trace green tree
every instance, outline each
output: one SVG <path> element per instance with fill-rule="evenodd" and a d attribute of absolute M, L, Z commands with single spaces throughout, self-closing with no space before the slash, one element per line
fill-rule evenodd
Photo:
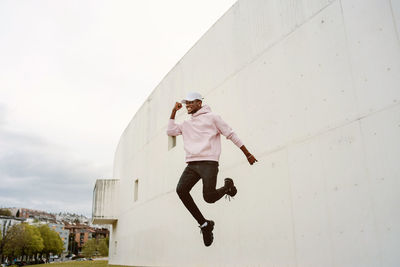
<path fill-rule="evenodd" d="M 48 260 L 50 256 L 50 253 L 55 254 L 60 254 L 62 253 L 64 249 L 63 247 L 63 243 L 58 233 L 51 229 L 50 229 L 48 225 L 39 225 L 38 229 L 43 240 L 43 244 L 44 246 L 42 252 L 46 257 Z"/>
<path fill-rule="evenodd" d="M 99 250 L 100 255 L 104 256 L 108 256 L 109 249 L 107 243 L 108 242 L 104 239 L 100 239 L 98 250 Z"/>
<path fill-rule="evenodd" d="M 82 254 L 87 257 L 91 257 L 96 255 L 97 250 L 96 239 L 89 239 L 85 244 L 82 249 Z"/>
<path fill-rule="evenodd" d="M 43 240 L 37 227 L 32 226 L 25 223 L 21 223 L 13 226 L 8 230 L 6 235 L 4 238 L 3 254 L 8 257 L 12 257 L 13 258 L 23 256 L 33 256 L 41 252 L 44 247 Z"/>
<path fill-rule="evenodd" d="M 0 215 L 7 216 L 12 216 L 12 214 L 10 210 L 9 209 L 1 208 L 0 209 Z"/>
<path fill-rule="evenodd" d="M 85 243 L 85 244 L 82 250 L 83 255 L 87 257 L 97 256 L 99 255 L 104 256 L 108 256 L 108 248 L 106 240 L 103 238 L 97 238 L 99 239 L 94 238 L 89 240 Z"/>

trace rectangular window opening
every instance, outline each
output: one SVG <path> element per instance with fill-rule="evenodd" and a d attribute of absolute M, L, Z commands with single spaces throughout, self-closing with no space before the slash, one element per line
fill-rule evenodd
<path fill-rule="evenodd" d="M 138 193 L 139 181 L 137 178 L 134 183 L 134 202 L 138 201 Z"/>
<path fill-rule="evenodd" d="M 176 146 L 176 136 L 168 136 L 168 150 L 170 150 Z"/>

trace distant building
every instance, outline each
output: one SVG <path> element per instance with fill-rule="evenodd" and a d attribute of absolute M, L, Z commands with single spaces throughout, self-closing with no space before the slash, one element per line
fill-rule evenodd
<path fill-rule="evenodd" d="M 56 216 L 52 214 L 42 211 L 29 209 L 23 208 L 21 208 L 17 210 L 16 215 L 17 217 L 24 218 L 32 218 L 37 219 L 42 221 L 46 220 L 47 221 L 56 221 Z"/>
<path fill-rule="evenodd" d="M 77 251 L 80 252 L 87 241 L 93 238 L 105 238 L 109 237 L 109 230 L 105 228 L 101 228 L 97 229 L 84 224 L 78 224 L 76 225 L 65 225 L 65 229 L 70 231 L 69 232 L 69 242 L 71 242 L 75 241 L 77 244 Z M 74 250 L 74 244 L 71 244 L 72 247 L 71 250 Z"/>
<path fill-rule="evenodd" d="M 55 214 L 56 220 L 60 222 L 61 221 L 66 223 L 71 224 L 78 222 L 82 224 L 87 224 L 91 221 L 86 216 L 74 214 L 68 213 L 58 213 L 60 214 Z"/>
<path fill-rule="evenodd" d="M 64 228 L 66 227 L 62 224 L 49 223 L 48 225 L 50 228 L 58 233 L 60 237 L 63 242 L 64 252 L 66 252 L 68 251 L 69 237 L 69 230 Z"/>
<path fill-rule="evenodd" d="M 95 239 L 101 238 L 105 238 L 109 237 L 109 230 L 106 228 L 91 228 L 96 232 L 92 233 L 92 238 L 97 238 Z"/>
<path fill-rule="evenodd" d="M 4 216 L 0 215 L 0 228 L 2 237 L 4 237 L 9 228 L 13 226 L 13 225 L 20 224 L 20 223 L 25 221 L 25 219 L 21 218 L 17 218 L 10 216 Z"/>

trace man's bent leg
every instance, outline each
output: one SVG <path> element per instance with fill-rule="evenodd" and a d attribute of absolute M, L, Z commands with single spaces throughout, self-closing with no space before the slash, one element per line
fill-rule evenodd
<path fill-rule="evenodd" d="M 199 171 L 202 178 L 203 184 L 203 196 L 205 201 L 209 203 L 213 203 L 217 201 L 223 197 L 227 191 L 227 188 L 224 186 L 218 189 L 216 189 L 216 185 L 218 172 L 218 162 L 205 162 L 203 163 L 202 163 Z"/>
<path fill-rule="evenodd" d="M 199 180 L 201 176 L 187 166 L 181 176 L 177 186 L 176 191 L 178 195 L 182 201 L 185 206 L 200 225 L 205 224 L 206 220 L 198 208 L 190 194 L 190 191 L 193 187 Z"/>

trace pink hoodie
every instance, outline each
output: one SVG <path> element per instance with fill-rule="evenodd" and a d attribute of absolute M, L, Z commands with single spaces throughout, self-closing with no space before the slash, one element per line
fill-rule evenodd
<path fill-rule="evenodd" d="M 184 143 L 184 148 L 186 152 L 186 162 L 210 160 L 211 161 L 218 161 L 221 153 L 221 143 L 220 134 L 224 135 L 226 138 L 231 140 L 234 144 L 240 148 L 243 144 L 236 134 L 232 130 L 229 125 L 224 122 L 221 117 L 211 112 L 210 106 L 205 105 L 199 110 L 193 114 L 189 120 L 185 120 L 181 125 L 174 122 L 176 121 L 170 118 L 167 129 L 167 134 L 170 136 L 177 136 L 182 134 Z"/>

